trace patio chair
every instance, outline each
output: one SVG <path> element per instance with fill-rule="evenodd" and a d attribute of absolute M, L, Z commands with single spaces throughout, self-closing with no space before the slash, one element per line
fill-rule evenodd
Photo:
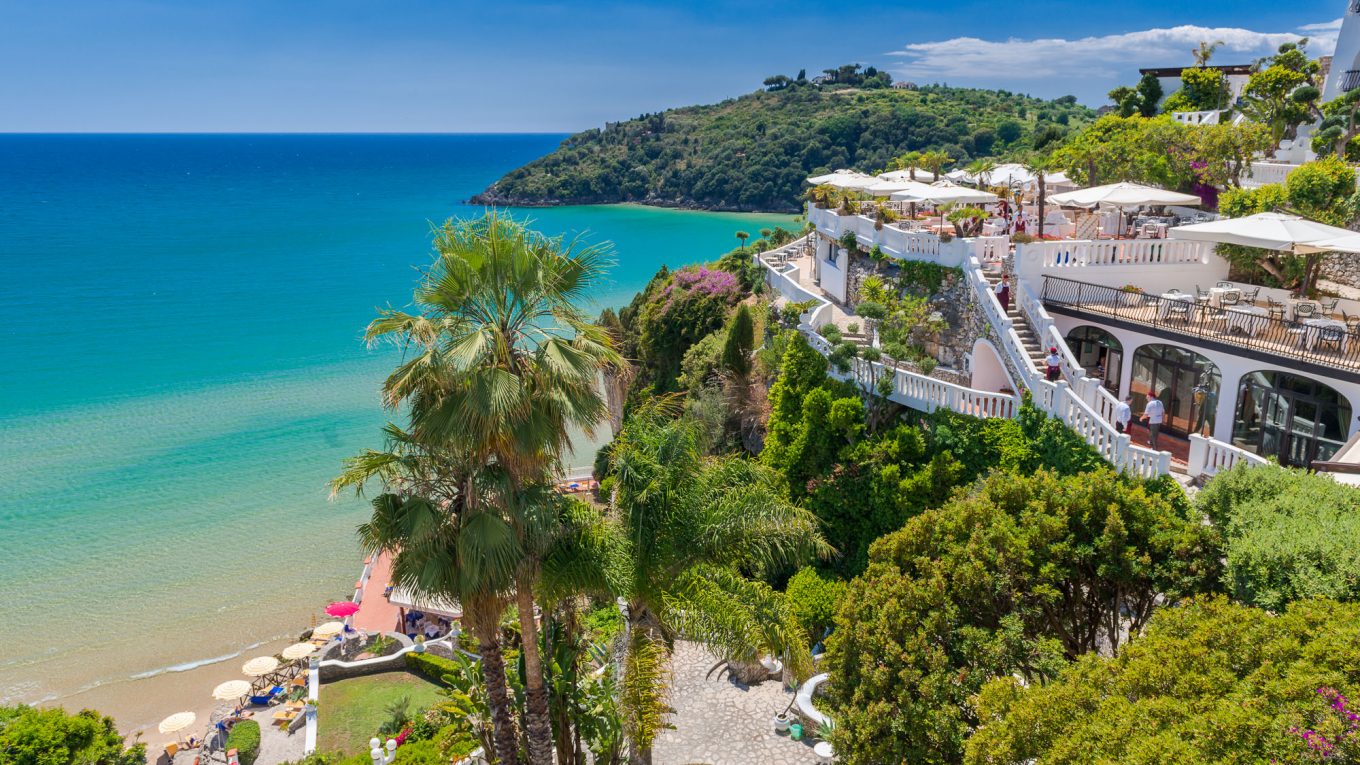
<path fill-rule="evenodd" d="M 1317 314 L 1317 305 L 1307 302 L 1299 302 L 1294 305 L 1294 317 L 1296 321 L 1301 321 L 1307 319 L 1314 318 Z"/>
<path fill-rule="evenodd" d="M 1336 312 L 1339 302 L 1339 298 L 1335 298 L 1322 299 L 1318 301 L 1323 315 L 1330 316 Z"/>
<path fill-rule="evenodd" d="M 1209 294 L 1206 290 L 1201 289 L 1199 285 L 1195 285 L 1196 302 L 1202 304 L 1208 302 Z"/>
<path fill-rule="evenodd" d="M 1232 288 L 1236 285 L 1229 281 L 1218 281 L 1215 286 L 1219 288 Z"/>
<path fill-rule="evenodd" d="M 1220 302 L 1222 306 L 1234 306 L 1239 305 L 1242 301 L 1242 294 L 1240 290 L 1232 289 L 1222 294 L 1220 298 Z"/>
<path fill-rule="evenodd" d="M 1338 352 L 1341 351 L 1343 342 L 1345 338 L 1345 333 L 1341 328 L 1329 326 L 1330 327 L 1323 327 L 1314 346 L 1315 351 L 1325 344 L 1334 347 Z"/>
<path fill-rule="evenodd" d="M 1167 290 L 1167 294 L 1177 295 L 1181 294 L 1180 290 L 1176 288 L 1171 288 Z"/>
<path fill-rule="evenodd" d="M 1348 314 L 1343 310 L 1341 312 L 1342 319 L 1347 326 L 1348 330 L 1355 332 L 1360 332 L 1360 315 L 1353 316 Z"/>
<path fill-rule="evenodd" d="M 1286 305 L 1267 296 L 1268 305 L 1267 309 L 1269 318 L 1284 319 L 1286 311 Z"/>
<path fill-rule="evenodd" d="M 1175 319 L 1186 323 L 1190 323 L 1190 313 L 1192 305 L 1185 301 L 1176 300 L 1169 303 L 1167 313 L 1165 319 L 1169 321 Z"/>
<path fill-rule="evenodd" d="M 1243 301 L 1250 303 L 1254 305 L 1258 298 L 1261 289 L 1259 286 L 1241 292 Z"/>

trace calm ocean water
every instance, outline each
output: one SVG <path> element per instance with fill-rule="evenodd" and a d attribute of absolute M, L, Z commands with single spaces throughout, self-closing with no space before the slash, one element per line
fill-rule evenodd
<path fill-rule="evenodd" d="M 359 333 L 378 305 L 407 303 L 419 267 L 430 261 L 429 222 L 481 212 L 460 203 L 505 171 L 552 149 L 561 136 L 0 136 L 0 640 L 0 701 L 58 699 L 83 688 L 122 683 L 234 653 L 250 643 L 296 632 L 327 600 L 346 596 L 359 564 L 353 529 L 365 510 L 357 499 L 328 502 L 324 486 L 343 457 L 375 444 L 383 416 L 375 393 L 391 357 L 363 347 Z M 733 232 L 793 220 L 782 216 L 741 216 L 622 207 L 581 207 L 525 211 L 542 230 L 616 242 L 618 262 L 597 298 L 601 306 L 624 303 L 658 267 L 705 260 L 734 245 Z"/>

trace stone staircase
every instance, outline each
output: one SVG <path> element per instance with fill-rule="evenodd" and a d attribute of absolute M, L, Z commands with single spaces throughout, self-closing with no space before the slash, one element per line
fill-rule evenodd
<path fill-rule="evenodd" d="M 1016 288 L 1012 286 L 1011 297 L 1007 313 L 1026 353 L 1029 358 L 1034 369 L 1041 373 L 1046 369 L 1045 359 L 1047 355 L 1047 350 L 1020 309 Z M 994 288 L 997 282 L 1001 280 L 1002 274 L 1001 270 L 984 269 L 983 273 L 989 284 Z"/>

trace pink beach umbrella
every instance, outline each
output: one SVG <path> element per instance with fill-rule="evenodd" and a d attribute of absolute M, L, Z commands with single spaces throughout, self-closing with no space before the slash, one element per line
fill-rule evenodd
<path fill-rule="evenodd" d="M 341 601 L 339 602 L 334 602 L 325 608 L 325 613 L 330 616 L 338 618 L 343 618 L 351 616 L 361 609 L 358 604 L 348 601 Z"/>

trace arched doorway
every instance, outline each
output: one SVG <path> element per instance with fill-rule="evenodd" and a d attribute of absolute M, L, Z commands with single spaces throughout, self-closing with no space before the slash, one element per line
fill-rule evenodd
<path fill-rule="evenodd" d="M 971 370 L 970 387 L 976 390 L 999 392 L 1014 392 L 1010 377 L 999 354 L 993 345 L 987 340 L 979 339 L 974 344 L 971 355 Z"/>
<path fill-rule="evenodd" d="M 1325 384 L 1302 376 L 1276 371 L 1260 371 L 1245 375 L 1240 384 L 1233 433 L 1234 444 L 1263 455 L 1276 457 L 1281 464 L 1307 468 L 1315 460 L 1328 460 L 1347 440 L 1352 419 L 1351 404 L 1342 394 Z"/>
<path fill-rule="evenodd" d="M 1191 433 L 1212 434 L 1221 380 L 1220 370 L 1209 359 L 1195 352 L 1176 346 L 1161 344 L 1151 344 L 1138 347 L 1133 356 L 1130 388 L 1135 416 L 1143 411 L 1149 392 L 1155 390 L 1167 411 L 1163 431 L 1183 436 Z"/>
<path fill-rule="evenodd" d="M 1123 356 L 1122 344 L 1108 331 L 1095 326 L 1079 326 L 1072 329 L 1066 336 L 1067 343 L 1081 365 L 1089 376 L 1101 381 L 1102 385 L 1114 392 L 1118 393 Z"/>

